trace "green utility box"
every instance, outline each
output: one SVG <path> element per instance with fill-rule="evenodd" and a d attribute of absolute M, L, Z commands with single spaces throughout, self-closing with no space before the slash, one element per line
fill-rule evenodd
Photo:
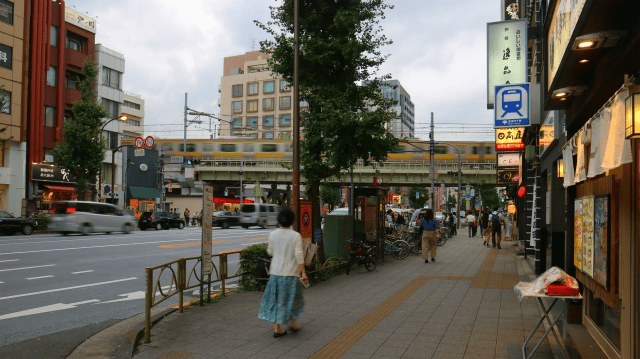
<path fill-rule="evenodd" d="M 336 257 L 340 259 L 347 260 L 349 256 L 348 245 L 348 240 L 352 238 L 353 232 L 353 215 L 327 215 L 324 220 L 324 231 L 323 236 L 325 257 Z"/>

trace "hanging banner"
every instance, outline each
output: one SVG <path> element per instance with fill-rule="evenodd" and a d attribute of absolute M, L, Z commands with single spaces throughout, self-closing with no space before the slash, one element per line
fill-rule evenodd
<path fill-rule="evenodd" d="M 487 109 L 494 109 L 494 91 L 496 85 L 515 84 L 521 84 L 527 82 L 527 19 L 514 20 L 490 23 L 487 24 Z"/>
<path fill-rule="evenodd" d="M 524 128 L 520 127 L 515 127 L 511 128 L 495 128 L 496 134 L 495 138 L 496 140 L 495 144 L 496 148 L 496 151 L 517 151 L 522 150 L 526 147 L 523 141 Z"/>

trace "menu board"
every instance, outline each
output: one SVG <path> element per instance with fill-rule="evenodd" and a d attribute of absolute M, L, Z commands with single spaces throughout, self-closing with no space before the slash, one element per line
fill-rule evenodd
<path fill-rule="evenodd" d="M 582 259 L 583 255 L 582 248 L 582 207 L 583 203 L 582 199 L 575 199 L 574 218 L 574 264 L 576 268 L 582 270 Z"/>
<path fill-rule="evenodd" d="M 609 195 L 604 195 L 602 196 L 596 196 L 594 202 L 594 273 L 593 278 L 607 289 L 608 289 L 609 280 L 609 249 L 610 247 L 608 234 L 609 234 Z"/>
<path fill-rule="evenodd" d="M 593 277 L 593 263 L 594 241 L 594 196 L 583 197 L 582 216 L 582 246 L 583 260 L 582 271 L 592 277 Z"/>

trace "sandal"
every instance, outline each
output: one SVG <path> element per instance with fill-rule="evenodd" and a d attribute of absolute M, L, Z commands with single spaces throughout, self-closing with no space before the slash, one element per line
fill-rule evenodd
<path fill-rule="evenodd" d="M 286 335 L 287 333 L 287 331 L 285 331 L 281 333 L 275 332 L 274 332 L 273 336 L 274 338 L 278 338 Z"/>
<path fill-rule="evenodd" d="M 291 326 L 287 329 L 293 333 L 295 333 L 299 331 L 302 327 L 302 326 L 295 327 Z"/>

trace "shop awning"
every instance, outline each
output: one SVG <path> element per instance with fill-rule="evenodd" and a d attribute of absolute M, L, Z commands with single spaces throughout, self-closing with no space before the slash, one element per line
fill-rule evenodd
<path fill-rule="evenodd" d="M 48 185 L 44 185 L 44 187 L 53 192 L 74 192 L 75 190 L 75 188 L 71 186 L 64 186 Z"/>
<path fill-rule="evenodd" d="M 233 204 L 239 204 L 240 202 L 239 198 L 231 198 L 217 197 L 213 197 L 213 203 L 218 204 L 222 204 L 226 203 Z M 254 203 L 254 201 L 252 200 L 247 199 L 243 199 L 243 203 L 246 204 Z"/>
<path fill-rule="evenodd" d="M 134 199 L 154 199 L 158 197 L 158 189 L 156 188 L 139 187 L 133 186 L 128 186 L 129 196 L 129 198 Z"/>

